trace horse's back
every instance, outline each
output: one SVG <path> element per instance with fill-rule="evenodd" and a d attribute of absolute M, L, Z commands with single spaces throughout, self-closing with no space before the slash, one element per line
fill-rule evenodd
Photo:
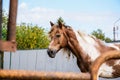
<path fill-rule="evenodd" d="M 111 47 L 117 50 L 120 50 L 120 43 L 107 43 L 106 45 L 109 47 Z"/>
<path fill-rule="evenodd" d="M 120 44 L 115 44 L 115 46 L 117 46 L 120 50 Z"/>

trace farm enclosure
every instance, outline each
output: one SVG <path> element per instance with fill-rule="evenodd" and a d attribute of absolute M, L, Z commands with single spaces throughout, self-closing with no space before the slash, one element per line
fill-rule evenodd
<path fill-rule="evenodd" d="M 76 63 L 76 57 L 73 58 L 72 54 L 70 58 L 71 59 L 68 59 L 66 54 L 65 53 L 64 54 L 62 50 L 58 53 L 57 54 L 55 58 L 50 58 L 47 54 L 47 49 L 43 49 L 39 50 L 19 50 L 15 53 L 5 52 L 4 55 L 4 69 L 17 70 L 27 70 L 38 71 L 57 72 L 72 72 L 79 73 L 80 71 Z M 100 78 L 100 80 L 119 80 L 119 78 L 113 79 L 106 79 Z"/>
<path fill-rule="evenodd" d="M 76 60 L 75 56 L 73 59 L 71 54 L 71 58 L 69 59 L 68 59 L 66 54 L 62 54 L 62 51 L 61 51 L 58 53 L 57 54 L 56 58 L 49 58 L 49 55 L 48 57 L 46 49 L 41 49 L 43 50 L 22 50 L 18 51 L 15 53 L 13 53 L 5 52 L 4 57 L 4 69 L 15 69 L 19 70 L 21 69 L 26 70 L 30 70 L 45 71 L 55 71 L 70 72 L 78 72 L 80 71 L 76 64 Z"/>

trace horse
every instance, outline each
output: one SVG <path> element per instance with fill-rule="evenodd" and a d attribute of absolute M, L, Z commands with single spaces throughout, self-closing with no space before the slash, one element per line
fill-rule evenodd
<path fill-rule="evenodd" d="M 49 36 L 51 40 L 47 50 L 47 52 L 49 56 L 49 57 L 54 58 L 55 58 L 57 52 L 62 49 L 69 50 L 71 53 L 72 54 L 77 58 L 77 62 L 76 60 L 78 66 L 81 71 L 81 72 L 88 73 L 90 72 L 91 66 L 92 64 L 98 57 L 106 52 L 114 50 L 116 50 L 120 51 L 120 45 L 112 44 L 107 44 L 101 40 L 99 39 L 98 39 L 92 35 L 85 34 L 84 32 L 74 30 L 71 26 L 66 25 L 60 22 L 59 22 L 56 24 L 50 21 L 51 29 L 48 34 L 49 34 Z M 100 68 L 98 74 L 99 77 L 108 78 L 115 78 L 120 77 L 120 59 L 113 59 L 109 60 L 103 63 Z M 68 53 L 67 51 L 66 53 Z"/>

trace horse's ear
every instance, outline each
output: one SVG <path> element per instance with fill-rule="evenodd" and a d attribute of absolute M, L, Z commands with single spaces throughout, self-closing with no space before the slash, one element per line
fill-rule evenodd
<path fill-rule="evenodd" d="M 50 21 L 50 25 L 53 26 L 54 24 L 54 23 Z"/>

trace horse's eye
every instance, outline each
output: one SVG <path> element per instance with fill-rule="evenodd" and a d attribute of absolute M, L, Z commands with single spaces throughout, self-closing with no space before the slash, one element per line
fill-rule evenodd
<path fill-rule="evenodd" d="M 60 35 L 61 34 L 56 34 L 56 38 L 57 36 L 59 39 Z"/>

